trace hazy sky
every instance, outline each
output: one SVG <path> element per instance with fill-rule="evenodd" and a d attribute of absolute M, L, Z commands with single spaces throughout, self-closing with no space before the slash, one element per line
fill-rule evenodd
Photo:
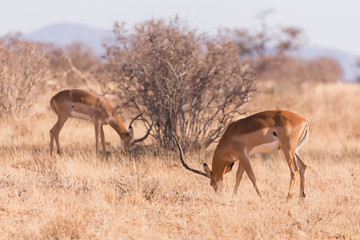
<path fill-rule="evenodd" d="M 250 28 L 258 26 L 258 21 L 256 17 L 260 11 L 272 9 L 273 13 L 268 16 L 268 22 L 270 26 L 296 26 L 304 30 L 310 45 L 333 48 L 355 54 L 360 55 L 360 33 L 358 25 L 360 21 L 360 0 L 303 0 L 299 1 L 283 0 L 154 0 L 61 0 L 0 0 L 0 36 L 10 32 L 19 31 L 23 33 L 29 33 L 51 24 L 58 23 L 78 23 L 100 28 L 111 29 L 114 21 L 126 22 L 129 26 L 153 18 L 168 18 L 177 15 L 189 25 L 204 32 L 215 32 L 218 27 L 237 28 Z"/>

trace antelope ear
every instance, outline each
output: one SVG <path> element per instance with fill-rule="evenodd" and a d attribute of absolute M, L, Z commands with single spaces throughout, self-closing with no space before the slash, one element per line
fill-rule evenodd
<path fill-rule="evenodd" d="M 234 165 L 234 162 L 229 162 L 227 166 L 226 167 L 225 174 L 231 171 Z"/>
<path fill-rule="evenodd" d="M 206 163 L 203 164 L 204 170 L 209 178 L 211 178 L 212 173 L 210 169 Z"/>
<path fill-rule="evenodd" d="M 132 127 L 130 127 L 128 131 L 131 138 L 133 138 L 133 134 L 134 132 Z"/>

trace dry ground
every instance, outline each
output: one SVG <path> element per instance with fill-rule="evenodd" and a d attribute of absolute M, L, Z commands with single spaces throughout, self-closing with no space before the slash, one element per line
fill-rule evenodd
<path fill-rule="evenodd" d="M 153 147 L 139 146 L 133 150 L 133 155 L 126 156 L 116 153 L 120 138 L 108 127 L 104 128 L 110 154 L 107 159 L 97 159 L 94 150 L 94 130 L 90 123 L 78 120 L 68 120 L 59 138 L 66 152 L 61 156 L 48 155 L 49 130 L 56 121 L 56 115 L 50 111 L 48 102 L 53 92 L 38 97 L 32 111 L 27 117 L 0 121 L 0 239 L 239 239 L 360 239 L 360 143 L 360 86 L 349 84 L 330 84 L 307 87 L 298 94 L 278 95 L 271 90 L 272 86 L 264 85 L 254 100 L 246 107 L 252 112 L 268 109 L 280 108 L 296 111 L 310 121 L 310 140 L 300 151 L 309 166 L 306 175 L 306 200 L 299 199 L 299 178 L 296 183 L 296 193 L 293 199 L 286 201 L 290 173 L 283 157 L 278 151 L 272 154 L 255 156 L 251 161 L 264 198 L 260 200 L 245 174 L 236 198 L 231 197 L 235 180 L 236 168 L 226 176 L 225 196 L 215 195 L 207 179 L 185 170 L 180 164 L 177 153 L 154 153 Z M 204 160 L 210 165 L 214 146 L 206 151 L 185 154 L 190 166 L 200 168 Z M 145 144 L 151 145 L 151 140 L 146 140 Z M 135 124 L 135 131 L 141 127 Z M 122 116 L 128 120 L 132 116 Z M 142 135 L 141 130 L 134 134 Z"/>

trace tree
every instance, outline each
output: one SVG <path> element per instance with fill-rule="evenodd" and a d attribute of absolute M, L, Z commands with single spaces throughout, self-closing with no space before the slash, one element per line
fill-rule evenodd
<path fill-rule="evenodd" d="M 242 59 L 246 59 L 246 61 L 250 62 L 259 77 L 269 69 L 275 67 L 274 64 L 281 64 L 284 59 L 285 53 L 297 49 L 302 46 L 305 41 L 303 32 L 300 28 L 294 27 L 285 27 L 271 28 L 266 22 L 267 16 L 273 12 L 270 9 L 259 13 L 258 17 L 260 27 L 253 29 L 237 29 L 233 30 L 234 40 L 239 46 L 239 53 Z"/>
<path fill-rule="evenodd" d="M 145 112 L 148 117 L 156 116 L 157 120 L 154 130 L 155 137 L 163 147 L 173 147 L 172 134 L 176 134 L 184 147 L 207 147 L 221 135 L 229 122 L 241 113 L 241 106 L 250 100 L 251 94 L 255 89 L 255 74 L 248 66 L 240 62 L 237 45 L 221 35 L 212 38 L 196 32 L 181 24 L 178 18 L 167 22 L 163 20 L 151 20 L 135 26 L 134 31 L 130 34 L 126 33 L 124 25 L 114 24 L 115 40 L 107 46 L 106 62 L 103 71 L 106 76 L 101 77 L 103 86 L 106 92 L 115 94 L 125 101 L 123 107 L 133 107 L 139 112 Z"/>
<path fill-rule="evenodd" d="M 0 112 L 3 116 L 7 116 L 16 112 L 26 111 L 30 105 L 30 98 L 31 100 L 30 92 L 35 84 L 43 79 L 49 70 L 47 69 L 48 62 L 45 57 L 45 52 L 42 44 L 25 41 L 22 41 L 16 38 L 7 37 L 0 40 Z"/>

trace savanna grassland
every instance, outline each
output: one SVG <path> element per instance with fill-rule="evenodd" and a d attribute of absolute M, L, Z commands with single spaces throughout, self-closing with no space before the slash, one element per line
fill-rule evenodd
<path fill-rule="evenodd" d="M 153 139 L 149 138 L 143 143 L 130 150 L 130 155 L 119 154 L 119 136 L 109 127 L 104 127 L 108 152 L 107 157 L 97 158 L 95 152 L 94 126 L 89 122 L 73 119 L 66 123 L 60 135 L 60 141 L 64 151 L 63 155 L 49 155 L 49 131 L 56 122 L 56 115 L 50 110 L 49 101 L 55 90 L 45 89 L 33 98 L 33 106 L 27 115 L 2 119 L 0 125 L 0 239 L 7 239 L 360 239 L 360 113 L 360 84 L 322 83 L 302 86 L 302 90 L 278 92 L 275 84 L 262 82 L 258 86 L 258 91 L 245 107 L 248 114 L 268 109 L 287 109 L 304 116 L 310 123 L 310 139 L 299 152 L 308 165 L 306 176 L 306 199 L 299 199 L 299 181 L 297 177 L 294 197 L 286 202 L 290 173 L 281 152 L 253 156 L 251 161 L 263 199 L 258 197 L 248 177 L 244 175 L 236 197 L 232 198 L 237 166 L 225 176 L 225 196 L 217 196 L 209 184 L 209 180 L 186 170 L 181 166 L 177 152 L 167 152 L 157 149 Z M 205 151 L 188 152 L 185 156 L 189 165 L 195 168 L 201 168 L 203 162 L 211 163 L 212 153 L 217 144 L 213 144 Z M 134 122 L 135 136 L 141 136 L 145 131 L 141 124 Z M 122 119 L 128 124 L 132 116 L 121 112 Z"/>

